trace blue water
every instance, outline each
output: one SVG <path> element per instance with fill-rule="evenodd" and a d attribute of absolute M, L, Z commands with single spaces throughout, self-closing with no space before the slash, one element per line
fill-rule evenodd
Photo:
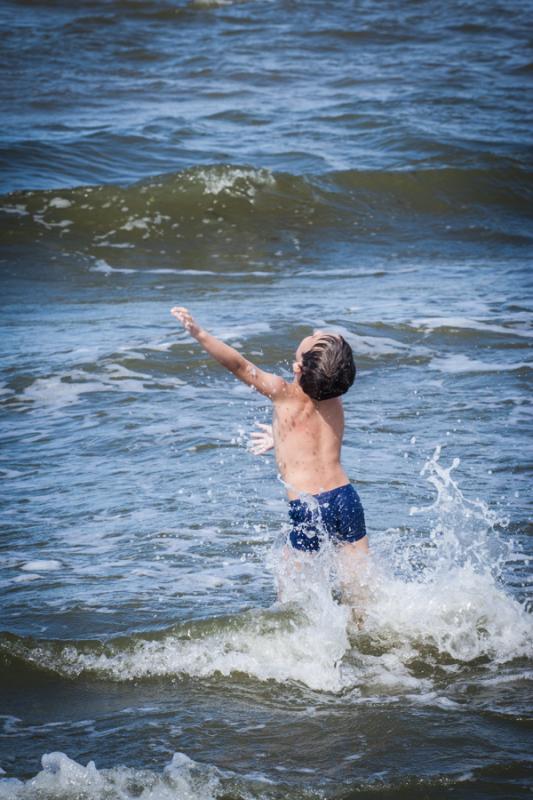
<path fill-rule="evenodd" d="M 2 128 L 0 132 L 1 437 L 0 797 L 17 798 L 221 798 L 475 798 L 527 796 L 531 771 L 528 729 L 531 668 L 530 522 L 531 236 L 531 4 L 290 2 L 169 2 L 84 0 L 78 4 L 19 2 L 2 3 Z M 286 499 L 271 456 L 255 457 L 247 447 L 256 423 L 270 420 L 269 404 L 215 365 L 178 326 L 168 310 L 186 304 L 206 327 L 262 366 L 288 376 L 297 343 L 315 328 L 338 329 L 352 344 L 359 374 L 345 401 L 347 426 L 342 461 L 363 500 L 373 555 L 365 623 L 355 628 L 338 602 L 328 558 L 289 576 L 290 594 L 277 599 L 286 566 L 279 553 L 287 532 Z"/>

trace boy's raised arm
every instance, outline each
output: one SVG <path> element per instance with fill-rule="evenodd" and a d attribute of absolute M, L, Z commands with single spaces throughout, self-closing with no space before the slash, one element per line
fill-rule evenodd
<path fill-rule="evenodd" d="M 262 370 L 246 359 L 235 349 L 210 334 L 198 325 L 186 307 L 175 307 L 171 309 L 171 313 L 211 356 L 243 382 L 255 388 L 262 394 L 273 400 L 280 396 L 287 388 L 286 382 L 280 377 Z"/>

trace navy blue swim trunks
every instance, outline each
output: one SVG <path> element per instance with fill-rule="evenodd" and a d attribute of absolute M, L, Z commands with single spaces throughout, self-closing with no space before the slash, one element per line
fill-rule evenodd
<path fill-rule="evenodd" d="M 367 535 L 363 507 L 356 489 L 350 484 L 345 485 L 310 497 L 309 501 L 297 499 L 289 501 L 289 517 L 293 527 L 288 538 L 294 549 L 312 552 L 319 550 L 321 541 L 326 535 L 335 543 L 355 542 Z"/>

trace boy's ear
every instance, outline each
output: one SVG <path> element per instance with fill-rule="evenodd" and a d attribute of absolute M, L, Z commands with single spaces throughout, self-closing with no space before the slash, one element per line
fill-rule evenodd
<path fill-rule="evenodd" d="M 302 370 L 302 366 L 301 361 L 294 361 L 292 366 L 293 372 L 296 375 L 301 374 Z"/>

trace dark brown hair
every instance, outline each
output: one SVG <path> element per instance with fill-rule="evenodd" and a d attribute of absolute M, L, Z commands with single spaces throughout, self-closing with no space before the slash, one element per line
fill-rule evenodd
<path fill-rule="evenodd" d="M 311 349 L 303 353 L 301 359 L 302 369 L 299 383 L 304 392 L 313 399 L 319 401 L 337 397 L 347 392 L 355 380 L 356 370 L 351 347 L 340 335 L 325 334 L 314 344 Z"/>

